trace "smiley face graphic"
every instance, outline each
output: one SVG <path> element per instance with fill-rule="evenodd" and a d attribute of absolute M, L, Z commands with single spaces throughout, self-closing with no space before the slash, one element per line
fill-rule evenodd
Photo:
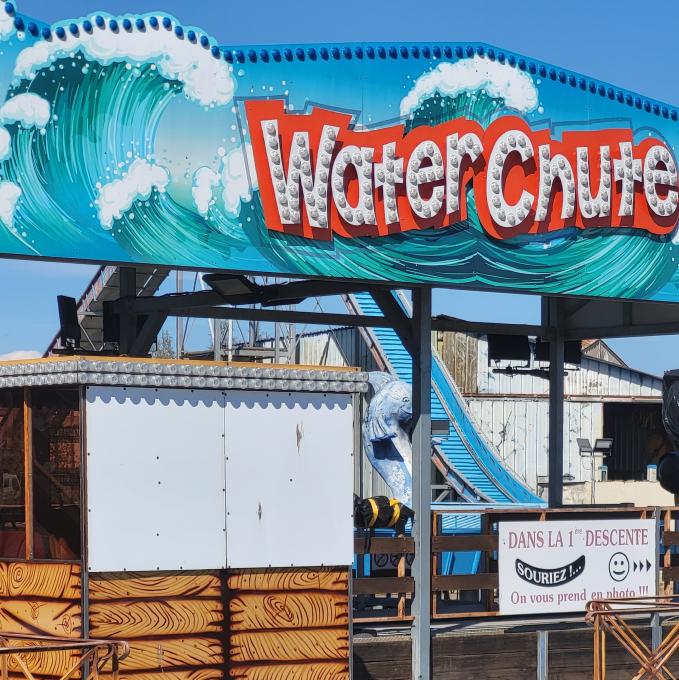
<path fill-rule="evenodd" d="M 610 557 L 609 566 L 609 573 L 612 579 L 617 582 L 623 581 L 629 575 L 630 569 L 630 565 L 628 557 L 623 552 L 617 552 Z"/>

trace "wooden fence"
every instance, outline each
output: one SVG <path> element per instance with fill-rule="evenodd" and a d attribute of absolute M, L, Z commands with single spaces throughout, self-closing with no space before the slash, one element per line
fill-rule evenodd
<path fill-rule="evenodd" d="M 658 547 L 659 595 L 675 593 L 675 582 L 679 582 L 679 533 L 676 529 L 679 507 L 663 508 L 651 507 L 606 506 L 593 508 L 574 507 L 555 510 L 539 509 L 499 509 L 459 508 L 432 511 L 431 597 L 432 601 L 432 620 L 498 616 L 498 578 L 497 559 L 499 522 L 539 520 L 543 522 L 576 519 L 657 519 L 661 539 Z M 414 551 L 414 540 L 407 536 L 363 536 L 355 538 L 355 551 L 359 565 L 352 584 L 355 623 L 411 621 L 410 604 L 415 585 L 408 566 Z M 441 567 L 446 553 L 474 553 L 477 567 L 473 573 L 443 574 Z M 480 530 L 476 533 L 443 533 L 444 515 L 478 515 Z M 364 574 L 360 565 L 367 555 L 374 563 L 387 562 L 387 567 L 370 569 L 370 575 Z"/>

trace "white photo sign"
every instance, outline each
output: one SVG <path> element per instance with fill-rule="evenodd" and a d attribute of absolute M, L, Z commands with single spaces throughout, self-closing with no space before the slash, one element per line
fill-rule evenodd
<path fill-rule="evenodd" d="M 500 522 L 499 527 L 499 613 L 506 615 L 566 612 L 582 612 L 589 600 L 600 598 L 651 596 L 656 594 L 657 552 L 654 520 L 585 520 L 538 522 Z"/>

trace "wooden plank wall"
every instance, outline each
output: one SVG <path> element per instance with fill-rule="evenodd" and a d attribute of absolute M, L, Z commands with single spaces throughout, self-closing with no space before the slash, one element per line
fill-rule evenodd
<path fill-rule="evenodd" d="M 435 635 L 432 640 L 432 677 L 438 680 L 467 680 L 471 678 L 487 680 L 504 680 L 518 678 L 522 680 L 536 680 L 538 676 L 537 661 L 538 636 L 536 630 L 515 632 L 509 629 L 464 631 Z M 411 643 L 407 636 L 372 638 L 359 636 L 354 637 L 353 660 L 354 671 L 353 680 L 411 680 Z M 593 667 L 593 630 L 582 622 L 578 628 L 548 631 L 547 677 L 551 680 L 579 680 L 592 677 Z M 639 670 L 639 664 L 611 635 L 607 635 L 607 680 L 630 680 Z M 646 643 L 650 645 L 650 631 L 647 626 L 635 630 Z M 679 652 L 669 662 L 668 668 L 676 675 L 679 670 Z M 669 629 L 668 623 L 663 631 L 666 635 Z"/>
<path fill-rule="evenodd" d="M 223 576 L 216 572 L 171 572 L 138 574 L 130 573 L 91 574 L 89 582 L 89 637 L 98 638 L 128 640 L 131 648 L 130 654 L 121 664 L 121 677 L 139 680 L 155 680 L 162 676 L 166 680 L 216 680 L 224 677 L 224 599 Z"/>
<path fill-rule="evenodd" d="M 326 568 L 318 569 L 302 569 L 298 568 L 232 572 L 227 576 L 229 629 L 229 677 L 244 680 L 349 680 L 349 628 L 348 570 Z"/>
<path fill-rule="evenodd" d="M 448 331 L 434 331 L 433 336 L 434 344 L 437 350 L 459 389 L 465 394 L 474 394 L 478 392 L 478 337 L 472 334 Z"/>

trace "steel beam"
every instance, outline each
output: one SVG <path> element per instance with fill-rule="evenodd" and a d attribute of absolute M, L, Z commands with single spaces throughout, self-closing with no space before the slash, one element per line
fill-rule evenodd
<path fill-rule="evenodd" d="M 414 351 L 413 329 L 411 320 L 397 301 L 392 292 L 388 290 L 386 291 L 375 290 L 370 293 L 382 312 L 389 326 L 392 326 L 398 335 L 405 348 L 412 356 Z"/>
<path fill-rule="evenodd" d="M 343 280 L 321 280 L 307 279 L 267 285 L 262 286 L 248 281 L 243 283 L 251 288 L 251 292 L 232 295 L 224 294 L 224 298 L 231 304 L 248 304 L 259 303 L 267 305 L 284 305 L 293 304 L 311 297 L 318 297 L 353 293 L 382 288 L 387 289 L 394 287 L 387 284 L 354 282 Z M 206 275 L 203 280 L 215 291 L 221 294 L 218 282 L 244 278 L 214 274 L 216 275 Z"/>
<path fill-rule="evenodd" d="M 152 297 L 141 297 L 134 300 L 119 300 L 118 308 L 125 308 L 138 314 L 159 311 L 172 312 L 180 308 L 213 306 L 226 304 L 235 305 L 244 305 L 261 304 L 267 306 L 281 306 L 300 302 L 307 298 L 328 296 L 375 290 L 388 290 L 388 287 L 377 284 L 367 284 L 327 281 L 304 280 L 282 284 L 274 284 L 266 286 L 253 286 L 253 292 L 225 295 L 213 290 L 188 293 L 178 293 Z"/>
<path fill-rule="evenodd" d="M 557 298 L 543 299 L 543 324 L 545 319 L 550 326 L 549 371 L 549 458 L 548 465 L 549 473 L 548 500 L 550 508 L 560 507 L 563 503 L 563 466 L 564 444 L 564 342 L 562 301 Z"/>
<path fill-rule="evenodd" d="M 518 335 L 545 337 L 548 335 L 549 331 L 547 327 L 543 325 L 498 323 L 477 322 L 469 321 L 445 315 L 438 315 L 432 318 L 432 330 L 451 331 L 484 334 L 495 334 Z"/>
<path fill-rule="evenodd" d="M 431 315 L 432 297 L 431 288 L 413 289 L 413 308 L 412 329 L 413 341 L 412 364 L 413 385 L 412 478 L 414 519 L 412 533 L 415 544 L 415 554 L 412 569 L 415 585 L 415 591 L 412 603 L 412 612 L 414 619 L 411 632 L 412 646 L 412 679 L 417 680 L 430 680 L 431 674 L 430 652 L 431 644 L 431 407 L 431 371 L 432 361 L 431 338 Z"/>
<path fill-rule="evenodd" d="M 219 319 L 249 320 L 290 323 L 368 327 L 391 327 L 390 323 L 382 316 L 359 316 L 351 314 L 276 310 L 241 307 L 193 307 L 191 308 L 178 308 L 169 313 L 168 316 L 178 316 L 198 318 Z"/>
<path fill-rule="evenodd" d="M 134 340 L 129 351 L 129 356 L 146 356 L 154 342 L 155 342 L 160 331 L 167 318 L 166 314 L 159 312 L 155 312 L 150 314 L 139 331 Z"/>
<path fill-rule="evenodd" d="M 141 297 L 133 299 L 121 297 L 114 305 L 114 310 L 122 312 L 127 311 L 139 314 L 148 314 L 154 312 L 166 312 L 170 315 L 176 315 L 170 313 L 181 308 L 197 307 L 204 307 L 212 305 L 219 305 L 227 303 L 224 296 L 212 291 L 200 291 L 191 293 L 175 293 L 157 296 Z"/>
<path fill-rule="evenodd" d="M 121 354 L 129 354 L 133 345 L 136 334 L 136 316 L 128 304 L 124 309 L 120 310 L 119 317 L 120 334 L 119 343 L 119 350 Z M 133 267 L 120 267 L 119 272 L 119 284 L 120 298 L 132 301 L 136 296 L 136 269 Z"/>
<path fill-rule="evenodd" d="M 191 303 L 195 295 L 202 296 L 202 293 L 178 296 L 161 296 L 165 298 L 172 297 L 173 300 L 156 305 L 150 301 L 162 298 L 138 298 L 130 305 L 139 313 L 149 313 L 152 309 L 165 313 L 169 316 L 178 316 L 200 318 L 274 321 L 326 325 L 340 325 L 356 327 L 394 327 L 406 347 L 412 342 L 412 334 L 409 327 L 402 324 L 395 325 L 393 317 L 370 315 L 365 316 L 350 314 L 264 309 L 241 307 L 228 307 L 216 306 L 214 299 L 210 297 L 210 304 L 202 304 L 209 299 L 200 297 L 200 305 L 177 305 L 177 302 Z M 451 330 L 481 333 L 501 333 L 517 335 L 534 335 L 545 338 L 549 331 L 548 327 L 537 325 L 507 324 L 486 324 L 482 322 L 471 322 L 438 316 L 432 318 L 431 322 L 432 330 Z M 409 318 L 401 311 L 404 320 L 409 324 Z M 224 303 L 223 299 L 219 299 L 217 304 Z"/>

